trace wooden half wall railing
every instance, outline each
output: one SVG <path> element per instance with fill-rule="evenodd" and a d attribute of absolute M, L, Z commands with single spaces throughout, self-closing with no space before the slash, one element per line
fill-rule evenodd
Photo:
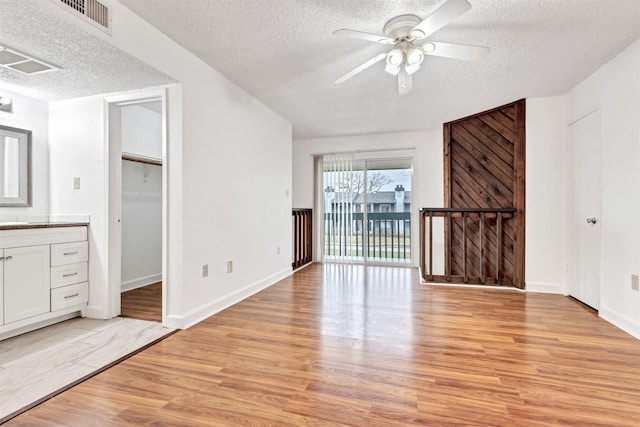
<path fill-rule="evenodd" d="M 313 240 L 313 222 L 312 224 L 313 213 L 312 209 L 292 209 L 293 243 L 292 254 L 293 258 L 292 267 L 294 270 L 302 266 L 312 262 Z"/>
<path fill-rule="evenodd" d="M 500 208 L 496 209 L 482 208 L 421 208 L 420 213 L 420 264 L 422 277 L 426 282 L 439 283 L 481 284 L 488 285 L 514 286 L 513 275 L 505 275 L 504 270 L 505 257 L 503 228 L 504 222 L 515 217 L 516 208 Z M 444 269 L 443 274 L 434 274 L 434 227 L 433 218 L 443 218 Z M 453 233 L 452 228 L 455 219 L 460 219 L 461 235 L 461 241 L 452 242 Z M 453 252 L 457 247 L 460 264 L 453 272 Z M 474 227 L 473 232 L 469 232 L 471 223 Z M 495 234 L 489 230 L 488 226 L 495 229 Z M 493 250 L 493 254 L 488 254 L 489 250 Z M 474 250 L 469 250 L 472 243 Z M 477 241 L 472 242 L 472 238 Z"/>

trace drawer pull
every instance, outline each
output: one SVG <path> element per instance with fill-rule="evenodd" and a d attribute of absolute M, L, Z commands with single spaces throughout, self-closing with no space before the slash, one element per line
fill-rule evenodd
<path fill-rule="evenodd" d="M 3 261 L 7 261 L 12 259 L 13 257 L 9 255 L 10 256 L 7 256 L 3 258 Z"/>
<path fill-rule="evenodd" d="M 80 253 L 77 251 L 73 251 L 75 252 L 67 252 L 63 253 L 64 256 L 73 255 Z"/>
<path fill-rule="evenodd" d="M 75 293 L 75 294 L 64 296 L 64 300 L 65 299 L 73 298 L 79 296 L 79 293 Z"/>
<path fill-rule="evenodd" d="M 78 275 L 78 272 L 74 272 L 74 273 L 63 274 L 62 278 L 63 277 L 68 277 Z"/>

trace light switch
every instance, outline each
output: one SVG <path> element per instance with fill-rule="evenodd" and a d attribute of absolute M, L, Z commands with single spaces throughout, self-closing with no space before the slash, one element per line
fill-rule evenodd
<path fill-rule="evenodd" d="M 74 184 L 74 189 L 80 189 L 80 177 L 74 177 L 73 186 Z"/>

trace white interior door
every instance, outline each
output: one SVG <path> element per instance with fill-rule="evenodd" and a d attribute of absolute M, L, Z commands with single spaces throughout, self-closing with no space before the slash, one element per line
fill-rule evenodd
<path fill-rule="evenodd" d="M 602 143 L 600 110 L 596 110 L 568 125 L 568 131 L 570 178 L 570 205 L 569 278 L 569 294 L 595 309 L 599 309 L 601 278 L 601 239 L 602 169 Z"/>

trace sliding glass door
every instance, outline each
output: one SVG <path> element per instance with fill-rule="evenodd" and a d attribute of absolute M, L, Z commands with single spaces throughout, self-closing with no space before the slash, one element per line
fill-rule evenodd
<path fill-rule="evenodd" d="M 323 260 L 329 262 L 403 264 L 411 264 L 411 159 L 354 159 L 352 155 L 333 155 L 323 157 L 322 189 L 323 197 Z"/>

